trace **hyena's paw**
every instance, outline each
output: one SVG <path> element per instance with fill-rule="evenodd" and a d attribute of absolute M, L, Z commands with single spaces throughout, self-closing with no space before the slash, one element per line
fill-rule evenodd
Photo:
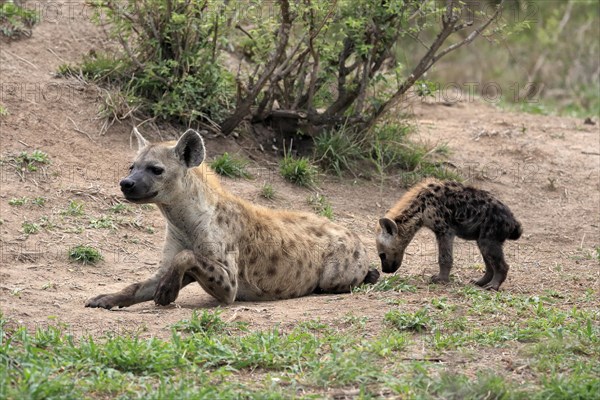
<path fill-rule="evenodd" d="M 486 290 L 497 291 L 499 291 L 500 284 L 499 283 L 491 282 L 490 283 L 483 285 L 482 288 Z"/>
<path fill-rule="evenodd" d="M 439 275 L 433 275 L 431 278 L 431 282 L 437 284 L 446 284 L 450 282 L 450 281 L 449 277 L 443 277 Z"/>
<path fill-rule="evenodd" d="M 377 283 L 378 279 L 379 279 L 380 275 L 379 271 L 376 269 L 370 269 L 364 279 L 363 283 L 368 284 L 373 284 Z"/>
<path fill-rule="evenodd" d="M 488 278 L 484 277 L 478 280 L 472 279 L 474 280 L 470 280 L 471 285 L 472 284 L 483 288 L 484 287 L 489 283 L 491 279 L 486 279 Z"/>
<path fill-rule="evenodd" d="M 96 308 L 104 308 L 110 310 L 111 308 L 119 306 L 118 301 L 118 296 L 114 294 L 101 294 L 90 299 L 85 302 L 85 307 Z"/>
<path fill-rule="evenodd" d="M 175 301 L 178 295 L 180 288 L 179 282 L 175 280 L 168 276 L 162 279 L 157 288 L 154 295 L 154 302 L 158 305 L 165 306 Z"/>

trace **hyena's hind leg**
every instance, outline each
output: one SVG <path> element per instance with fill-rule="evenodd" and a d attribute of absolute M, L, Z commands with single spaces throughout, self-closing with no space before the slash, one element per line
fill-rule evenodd
<path fill-rule="evenodd" d="M 483 277 L 475 283 L 485 289 L 499 290 L 500 285 L 505 281 L 509 268 L 508 264 L 505 261 L 501 242 L 495 240 L 485 239 L 478 240 L 478 245 L 484 259 L 486 266 L 486 271 Z"/>
<path fill-rule="evenodd" d="M 198 282 L 206 292 L 221 302 L 228 304 L 232 303 L 235 299 L 237 291 L 237 278 L 234 271 L 233 273 L 220 262 L 212 262 L 206 259 L 198 259 L 191 250 L 185 250 L 177 254 L 174 259 L 170 270 L 164 275 L 159 284 L 154 295 L 154 300 L 157 305 L 167 305 L 176 300 L 180 290 L 186 283 L 194 280 Z"/>
<path fill-rule="evenodd" d="M 380 273 L 376 270 L 369 270 L 369 264 L 368 255 L 365 248 L 358 242 L 354 247 L 352 252 L 348 252 L 346 246 L 340 246 L 336 251 L 332 252 L 330 257 L 324 261 L 324 269 L 319 279 L 315 292 L 320 293 L 345 293 L 350 292 L 352 288 L 364 283 L 376 283 Z"/>
<path fill-rule="evenodd" d="M 478 239 L 477 244 L 479 249 L 483 257 L 484 263 L 486 268 L 483 277 L 478 280 L 473 280 L 472 283 L 478 286 L 483 287 L 487 285 L 494 277 L 494 269 L 489 257 L 485 257 L 486 252 L 485 245 Z"/>

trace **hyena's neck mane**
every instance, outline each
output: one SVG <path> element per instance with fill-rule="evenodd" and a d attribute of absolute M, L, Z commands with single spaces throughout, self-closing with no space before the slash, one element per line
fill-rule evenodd
<path fill-rule="evenodd" d="M 430 178 L 422 181 L 413 187 L 401 197 L 401 199 L 386 213 L 385 217 L 394 220 L 398 226 L 399 231 L 406 235 L 414 234 L 423 224 L 423 220 L 422 216 L 425 208 L 424 196 L 420 196 L 428 190 L 428 185 L 432 184 L 439 185 L 440 181 Z"/>
<path fill-rule="evenodd" d="M 203 163 L 199 166 L 188 170 L 187 174 L 175 189 L 174 201 L 169 204 L 157 204 L 157 205 L 167 220 L 173 225 L 179 229 L 187 230 L 191 227 L 183 226 L 183 221 L 194 221 L 199 223 L 203 220 L 202 215 L 209 216 L 211 209 L 213 209 L 223 191 L 215 172 Z"/>

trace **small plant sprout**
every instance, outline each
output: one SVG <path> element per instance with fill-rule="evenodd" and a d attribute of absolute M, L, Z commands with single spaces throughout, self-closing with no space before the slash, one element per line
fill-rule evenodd
<path fill-rule="evenodd" d="M 103 257 L 100 252 L 100 251 L 90 246 L 83 245 L 79 245 L 70 249 L 68 255 L 70 260 L 84 264 L 93 264 L 103 259 Z"/>
<path fill-rule="evenodd" d="M 262 187 L 261 188 L 260 195 L 264 198 L 269 200 L 273 200 L 276 196 L 274 187 L 269 183 L 264 183 Z"/>
<path fill-rule="evenodd" d="M 61 215 L 74 216 L 80 216 L 84 214 L 84 203 L 76 201 L 77 200 L 71 200 L 68 205 L 66 210 L 61 211 Z"/>
<path fill-rule="evenodd" d="M 26 204 L 29 200 L 30 199 L 26 197 L 23 197 L 19 198 L 13 198 L 8 201 L 8 204 L 12 206 L 22 206 Z"/>
<path fill-rule="evenodd" d="M 43 207 L 45 204 L 47 200 L 45 197 L 42 197 L 41 196 L 34 198 L 32 201 L 33 204 L 39 207 Z"/>
<path fill-rule="evenodd" d="M 22 223 L 22 228 L 24 233 L 28 235 L 30 234 L 34 234 L 38 233 L 40 229 L 40 225 L 36 223 L 26 221 Z"/>
<path fill-rule="evenodd" d="M 116 229 L 116 226 L 112 217 L 103 215 L 98 218 L 94 218 L 90 219 L 89 223 L 89 227 L 91 228 L 98 229 Z"/>
<path fill-rule="evenodd" d="M 35 150 L 30 154 L 26 152 L 21 152 L 14 160 L 17 162 L 19 169 L 26 170 L 32 172 L 37 171 L 39 165 L 44 164 L 49 164 L 50 160 L 48 154 L 39 150 Z"/>
<path fill-rule="evenodd" d="M 130 207 L 126 204 L 121 203 L 117 203 L 109 208 L 109 212 L 116 214 L 123 214 L 131 212 L 131 207 Z"/>
<path fill-rule="evenodd" d="M 318 214 L 327 218 L 333 221 L 333 209 L 327 198 L 325 196 L 318 193 L 308 196 L 307 202 L 312 206 L 314 211 Z"/>

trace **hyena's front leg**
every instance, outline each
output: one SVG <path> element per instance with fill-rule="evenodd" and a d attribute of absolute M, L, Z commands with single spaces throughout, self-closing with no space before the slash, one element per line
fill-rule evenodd
<path fill-rule="evenodd" d="M 174 240 L 167 238 L 166 244 L 163 250 L 163 256 L 158 271 L 150 278 L 144 281 L 132 284 L 118 292 L 98 295 L 88 300 L 85 305 L 86 307 L 110 309 L 116 307 L 125 307 L 154 299 L 154 294 L 159 283 L 163 277 L 170 269 L 171 264 L 174 257 L 181 250 L 181 246 L 171 244 Z M 182 281 L 181 286 L 194 282 L 192 278 L 187 278 Z"/>
<path fill-rule="evenodd" d="M 438 246 L 438 261 L 440 270 L 439 274 L 432 276 L 431 281 L 434 283 L 448 283 L 450 279 L 449 278 L 450 273 L 453 263 L 453 248 L 454 234 L 447 232 L 436 233 L 436 237 Z"/>
<path fill-rule="evenodd" d="M 227 304 L 231 304 L 235 300 L 237 292 L 237 268 L 235 268 L 234 259 L 228 259 L 222 262 L 208 259 L 204 257 L 197 257 L 191 250 L 184 250 L 176 256 L 170 269 L 164 276 L 158 286 L 154 295 L 154 301 L 159 305 L 167 305 L 174 301 L 177 297 L 183 281 L 188 277 L 198 282 L 206 292 L 221 302 Z"/>
<path fill-rule="evenodd" d="M 139 303 L 151 300 L 154 298 L 155 291 L 162 276 L 162 274 L 157 274 L 149 279 L 142 282 L 135 283 L 128 286 L 118 292 L 98 295 L 88 300 L 85 305 L 86 307 L 111 309 L 115 307 L 127 307 Z M 194 281 L 192 277 L 186 275 L 179 286 L 182 287 Z"/>

